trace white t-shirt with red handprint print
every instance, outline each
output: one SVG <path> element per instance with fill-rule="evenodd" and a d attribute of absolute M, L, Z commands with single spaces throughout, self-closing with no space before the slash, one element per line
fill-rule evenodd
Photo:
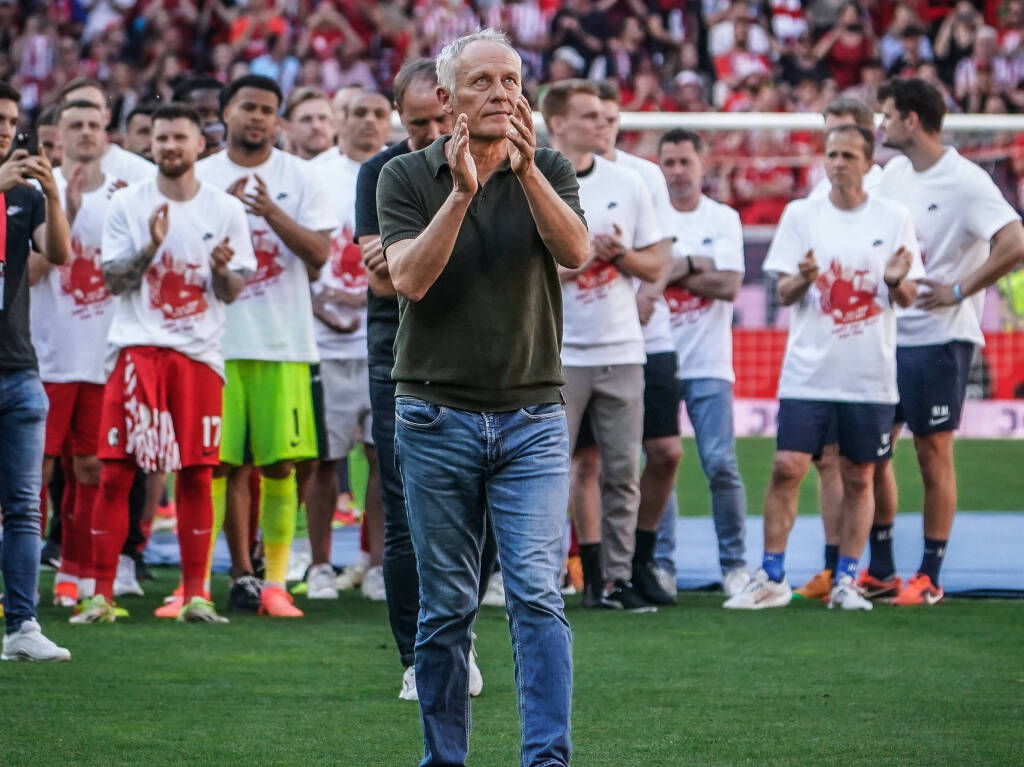
<path fill-rule="evenodd" d="M 368 282 L 359 247 L 354 241 L 356 185 L 360 164 L 348 157 L 337 152 L 325 152 L 310 162 L 316 173 L 327 182 L 332 208 L 340 224 L 331 234 L 331 248 L 328 261 L 311 287 L 315 296 L 328 291 L 338 292 L 351 298 L 358 306 L 330 303 L 325 308 L 343 328 L 354 328 L 349 332 L 341 332 L 314 317 L 315 336 L 321 359 L 328 360 L 367 359 L 366 324 L 366 298 Z"/>
<path fill-rule="evenodd" d="M 228 308 L 228 321 L 223 343 L 225 359 L 241 359 L 296 362 L 315 362 L 319 360 L 314 332 L 308 275 L 305 263 L 289 249 L 263 217 L 246 214 L 258 267 L 247 279 L 242 293 Z M 254 193 L 257 187 L 255 175 L 263 180 L 274 203 L 302 227 L 315 231 L 334 230 L 338 224 L 322 174 L 316 172 L 308 162 L 274 148 L 266 161 L 259 166 L 245 167 L 231 161 L 225 150 L 196 163 L 196 177 L 226 192 L 241 178 L 246 178 L 245 195 Z"/>
<path fill-rule="evenodd" d="M 226 324 L 225 305 L 214 295 L 210 259 L 213 249 L 227 237 L 234 254 L 230 262 L 231 270 L 250 274 L 257 268 L 243 206 L 239 200 L 203 182 L 193 199 L 182 202 L 171 200 L 160 194 L 155 179 L 130 185 L 111 197 L 102 237 L 101 263 L 134 258 L 151 242 L 149 219 L 155 209 L 163 204 L 168 204 L 168 230 L 138 288 L 119 295 L 109 335 L 110 345 L 115 349 L 133 346 L 156 346 L 170 348 L 211 367 L 223 378 L 224 370 L 221 340 Z"/>
<path fill-rule="evenodd" d="M 890 404 L 898 402 L 896 379 L 896 314 L 884 281 L 885 264 L 900 247 L 906 248 L 913 258 L 906 279 L 915 280 L 925 275 L 910 212 L 900 203 L 878 197 L 870 197 L 859 209 L 848 211 L 837 209 L 828 198 L 796 200 L 786 206 L 764 263 L 764 270 L 786 276 L 799 272 L 798 263 L 812 250 L 819 269 L 818 277 L 802 299 L 793 305 L 786 351 L 778 389 L 779 398 Z"/>
<path fill-rule="evenodd" d="M 669 311 L 672 335 L 678 357 L 678 379 L 713 378 L 734 382 L 732 340 L 733 302 L 700 297 L 677 285 L 669 285 L 664 294 Z M 663 220 L 666 235 L 673 238 L 673 258 L 684 261 L 687 256 L 713 259 L 716 270 L 743 273 L 745 269 L 742 227 L 738 213 L 734 209 L 703 195 L 696 208 L 689 212 L 677 211 L 669 205 Z"/>
<path fill-rule="evenodd" d="M 38 357 L 41 380 L 50 383 L 84 382 L 102 384 L 106 381 L 107 336 L 114 314 L 115 302 L 104 281 L 100 257 L 104 224 L 111 196 L 109 180 L 105 178 L 97 189 L 83 194 L 79 210 L 71 227 L 71 256 L 66 264 L 53 267 L 30 291 L 30 323 L 33 343 Z M 60 167 L 53 173 L 63 206 L 68 183 Z"/>
<path fill-rule="evenodd" d="M 610 262 L 596 260 L 575 279 L 562 284 L 563 308 L 563 365 L 578 367 L 646 363 L 645 345 L 638 314 L 633 280 Z M 661 241 L 662 235 L 650 193 L 639 174 L 633 170 L 595 156 L 593 169 L 579 176 L 580 201 L 585 214 L 590 236 L 617 234 L 625 248 L 642 249 Z"/>

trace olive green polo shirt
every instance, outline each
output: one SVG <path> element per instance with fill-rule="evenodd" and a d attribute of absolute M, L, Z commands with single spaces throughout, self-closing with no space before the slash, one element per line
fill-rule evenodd
<path fill-rule="evenodd" d="M 564 383 L 561 367 L 562 303 L 557 263 L 541 239 L 520 182 L 505 161 L 477 191 L 464 218 L 449 261 L 434 284 L 418 303 L 399 298 L 400 322 L 395 344 L 394 377 L 397 395 L 410 395 L 436 404 L 477 412 L 501 412 L 538 404 L 561 402 L 560 386 Z M 377 187 L 377 207 L 383 247 L 418 236 L 426 228 L 451 193 L 453 182 L 444 150 L 445 135 L 425 149 L 392 159 L 382 170 Z M 556 192 L 583 219 L 575 171 L 564 155 L 551 149 L 537 148 L 534 163 Z"/>

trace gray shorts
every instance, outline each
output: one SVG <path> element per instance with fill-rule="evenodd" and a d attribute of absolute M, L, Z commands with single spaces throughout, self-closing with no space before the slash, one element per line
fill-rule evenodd
<path fill-rule="evenodd" d="M 326 450 L 321 450 L 320 460 L 336 460 L 345 458 L 357 443 L 373 444 L 371 428 L 371 408 L 369 394 L 368 364 L 366 360 L 322 360 L 320 366 L 324 400 L 324 417 L 327 435 Z"/>

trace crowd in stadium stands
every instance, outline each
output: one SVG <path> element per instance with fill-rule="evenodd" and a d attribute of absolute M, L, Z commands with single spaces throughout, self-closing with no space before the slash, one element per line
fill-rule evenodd
<path fill-rule="evenodd" d="M 211 0 L 66 0 L 51 2 L 0 0 L 0 76 L 21 90 L 27 115 L 53 102 L 66 82 L 84 74 L 102 81 L 111 106 L 114 135 L 127 131 L 127 119 L 135 105 L 155 99 L 169 100 L 188 74 L 208 75 L 223 83 L 248 71 L 271 77 L 286 95 L 295 87 L 315 85 L 331 93 L 351 85 L 387 92 L 402 61 L 413 55 L 434 56 L 445 41 L 483 25 L 506 30 L 524 61 L 524 90 L 536 103 L 545 83 L 576 76 L 616 82 L 625 111 L 709 111 L 818 112 L 839 93 L 855 96 L 877 109 L 874 90 L 886 77 L 917 75 L 939 87 L 950 111 L 1002 114 L 1024 110 L 1024 0 L 906 2 L 813 0 L 596 0 L 496 2 L 492 0 L 319 0 Z M 819 135 L 766 132 L 722 134 L 712 140 L 715 156 L 706 180 L 717 196 L 737 207 L 745 224 L 774 223 L 791 193 L 805 193 L 816 181 L 807 161 L 821 149 Z M 1024 136 L 987 136 L 974 154 L 1018 208 L 1024 190 Z M 634 135 L 623 138 L 623 145 L 652 157 L 651 138 Z"/>

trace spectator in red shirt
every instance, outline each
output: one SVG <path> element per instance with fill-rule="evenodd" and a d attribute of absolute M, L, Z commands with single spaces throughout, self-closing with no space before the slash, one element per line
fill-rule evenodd
<path fill-rule="evenodd" d="M 815 56 L 827 63 L 837 87 L 841 90 L 857 84 L 862 66 L 869 59 L 877 56 L 877 44 L 873 31 L 856 3 L 851 2 L 843 5 L 838 15 L 835 27 L 824 35 L 815 48 Z"/>
<path fill-rule="evenodd" d="M 733 198 L 740 213 L 741 221 L 748 225 L 777 223 L 783 210 L 792 198 L 794 189 L 794 175 L 791 168 L 779 162 L 782 152 L 782 142 L 770 131 L 756 131 L 750 135 L 748 154 L 750 158 L 733 177 Z"/>

